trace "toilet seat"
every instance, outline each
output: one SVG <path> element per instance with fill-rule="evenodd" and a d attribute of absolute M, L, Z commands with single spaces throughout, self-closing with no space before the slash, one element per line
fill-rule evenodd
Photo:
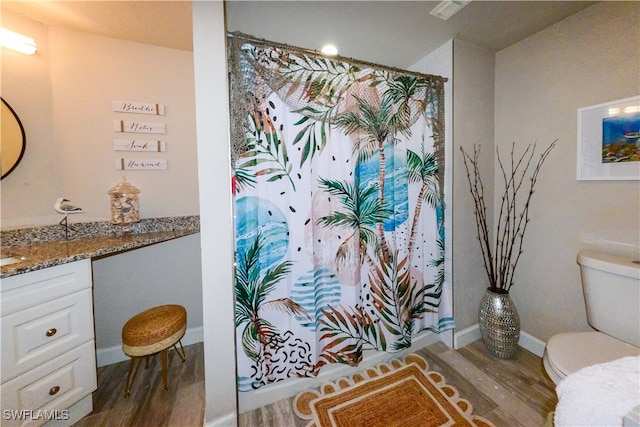
<path fill-rule="evenodd" d="M 587 366 L 608 362 L 627 356 L 640 356 L 640 348 L 619 340 L 600 332 L 582 332 L 580 333 L 563 333 L 555 335 L 547 342 L 543 359 L 544 366 L 550 378 L 557 384 L 566 376 Z"/>

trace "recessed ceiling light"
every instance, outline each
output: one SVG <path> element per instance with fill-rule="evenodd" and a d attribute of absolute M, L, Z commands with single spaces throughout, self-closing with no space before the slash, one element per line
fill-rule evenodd
<path fill-rule="evenodd" d="M 439 3 L 430 13 L 432 15 L 444 20 L 448 19 L 468 4 L 472 0 L 444 0 Z"/>
<path fill-rule="evenodd" d="M 321 52 L 327 55 L 331 55 L 332 56 L 337 55 L 338 51 L 336 46 L 331 44 L 326 44 L 328 45 L 323 46 L 321 50 Z"/>

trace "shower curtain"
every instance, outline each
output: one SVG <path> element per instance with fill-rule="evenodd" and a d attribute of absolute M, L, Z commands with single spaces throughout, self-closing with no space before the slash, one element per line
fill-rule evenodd
<path fill-rule="evenodd" d="M 232 158 L 235 174 L 232 180 L 235 204 L 236 247 L 235 320 L 237 330 L 238 390 L 247 391 L 291 377 L 315 376 L 321 367 L 333 363 L 359 364 L 365 349 L 394 352 L 410 347 L 413 334 L 426 329 L 438 332 L 453 328 L 451 300 L 444 282 L 444 244 L 442 184 L 444 143 L 443 90 L 444 79 L 342 58 L 331 58 L 303 49 L 258 40 L 236 33 L 229 35 Z"/>

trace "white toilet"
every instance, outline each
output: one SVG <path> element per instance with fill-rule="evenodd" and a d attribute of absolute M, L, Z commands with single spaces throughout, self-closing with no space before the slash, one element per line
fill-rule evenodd
<path fill-rule="evenodd" d="M 629 257 L 588 250 L 578 252 L 577 261 L 580 267 L 588 322 L 598 332 L 561 333 L 551 337 L 546 346 L 543 358 L 544 367 L 550 378 L 557 384 L 568 375 L 584 367 L 612 361 L 623 357 L 640 355 L 640 262 Z"/>

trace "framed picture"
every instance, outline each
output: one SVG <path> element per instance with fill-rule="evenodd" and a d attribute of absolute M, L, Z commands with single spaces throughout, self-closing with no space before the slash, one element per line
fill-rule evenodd
<path fill-rule="evenodd" d="M 640 180 L 640 96 L 628 98 L 582 108 L 578 109 L 577 116 L 578 129 L 577 164 L 577 180 Z"/>

